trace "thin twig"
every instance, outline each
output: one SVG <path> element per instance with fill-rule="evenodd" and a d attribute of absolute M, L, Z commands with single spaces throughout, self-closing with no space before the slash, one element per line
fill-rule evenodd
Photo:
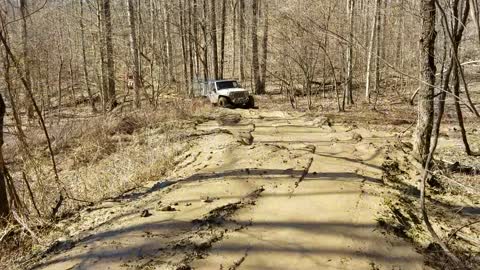
<path fill-rule="evenodd" d="M 450 234 L 449 238 L 447 240 L 446 244 L 448 244 L 459 231 L 467 227 L 469 227 L 476 224 L 480 223 L 480 220 L 476 220 L 476 221 L 471 222 L 458 228 L 451 233 Z"/>

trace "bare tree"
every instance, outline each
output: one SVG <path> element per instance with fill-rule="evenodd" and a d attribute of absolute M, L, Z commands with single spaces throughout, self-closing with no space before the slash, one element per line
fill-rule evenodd
<path fill-rule="evenodd" d="M 170 5 L 170 1 L 164 1 L 163 7 L 164 25 L 163 29 L 164 31 L 164 38 L 167 61 L 167 63 L 166 61 L 168 72 L 168 78 L 169 82 L 173 82 L 175 81 L 174 68 L 173 53 L 171 23 Z"/>
<path fill-rule="evenodd" d="M 221 1 L 222 5 L 222 9 L 221 30 L 221 39 L 220 44 L 221 42 L 220 49 L 220 78 L 224 78 L 225 60 L 225 42 L 226 34 L 227 14 L 227 0 L 223 0 Z"/>
<path fill-rule="evenodd" d="M 31 70 L 29 42 L 28 28 L 27 23 L 28 10 L 27 9 L 27 0 L 20 0 L 20 10 L 22 18 L 22 34 L 23 56 L 24 66 L 23 64 L 24 75 L 30 88 L 32 83 L 31 78 Z M 28 94 L 25 94 L 25 98 L 24 102 L 26 109 L 27 115 L 29 119 L 33 118 L 34 114 L 33 107 L 29 99 Z"/>
<path fill-rule="evenodd" d="M 254 83 L 253 89 L 255 94 L 263 94 L 261 88 L 260 90 L 261 85 L 260 70 L 259 60 L 258 39 L 258 0 L 252 0 L 252 68 Z"/>
<path fill-rule="evenodd" d="M 349 17 L 349 42 L 347 48 L 347 67 L 346 82 L 345 95 L 347 99 L 347 104 L 353 104 L 353 88 L 352 90 L 353 84 L 353 49 L 354 27 L 355 5 L 355 0 L 348 0 L 347 12 Z"/>
<path fill-rule="evenodd" d="M 104 53 L 105 58 L 104 60 L 106 64 L 106 73 L 107 79 L 106 77 L 107 85 L 107 89 L 104 89 L 104 107 L 106 110 L 110 110 L 116 107 L 117 103 L 116 98 L 115 81 L 114 58 L 113 51 L 112 30 L 111 13 L 111 9 L 110 0 L 102 0 L 102 4 L 101 8 L 102 14 L 103 32 L 105 44 L 104 43 L 105 55 Z"/>
<path fill-rule="evenodd" d="M 263 3 L 263 14 L 264 20 L 263 39 L 262 52 L 263 52 L 262 56 L 261 71 L 261 80 L 259 88 L 259 92 L 261 93 L 265 93 L 266 91 L 266 84 L 267 70 L 268 50 L 268 46 L 269 24 L 269 20 L 268 15 L 269 17 L 268 6 L 268 1 L 262 1 Z"/>
<path fill-rule="evenodd" d="M 436 17 L 435 0 L 421 0 L 421 7 L 422 29 L 421 38 L 421 77 L 423 82 L 420 87 L 419 96 L 418 117 L 414 140 L 414 152 L 419 160 L 424 164 L 427 158 L 430 148 L 431 135 L 432 135 L 434 107 L 434 94 L 436 67 L 435 64 L 435 42 L 436 38 L 435 21 Z"/>
<path fill-rule="evenodd" d="M 132 60 L 132 73 L 133 77 L 134 99 L 135 106 L 140 109 L 140 82 L 139 73 L 140 75 L 139 68 L 140 70 L 138 55 L 139 57 L 137 42 L 136 32 L 135 13 L 134 6 L 132 0 L 126 0 L 127 4 L 128 15 L 130 32 L 129 34 L 130 48 Z"/>
<path fill-rule="evenodd" d="M 84 19 L 84 5 L 83 0 L 79 0 L 80 8 L 79 6 L 80 14 L 79 22 L 80 24 L 81 40 L 83 69 L 85 85 L 87 92 L 91 108 L 93 113 L 94 113 L 98 112 L 95 106 L 95 101 L 92 94 L 92 90 L 90 86 L 90 82 L 89 78 L 88 67 L 86 51 L 85 36 L 85 25 L 83 21 Z"/>
<path fill-rule="evenodd" d="M 216 2 L 218 1 L 212 0 L 211 1 L 210 5 L 211 9 L 210 16 L 211 29 L 212 49 L 213 61 L 214 73 L 214 77 L 215 79 L 219 79 L 220 75 L 219 70 L 218 47 L 217 33 L 217 29 Z"/>
<path fill-rule="evenodd" d="M 379 24 L 378 20 L 379 16 L 380 0 L 376 0 L 375 2 L 374 23 L 372 24 L 371 33 L 369 40 L 368 56 L 367 63 L 366 76 L 365 95 L 366 101 L 370 103 L 371 92 L 370 91 L 370 85 L 371 71 L 372 63 L 371 63 L 373 56 L 374 58 L 373 53 L 375 46 L 375 37 L 378 35 L 377 30 L 377 25 Z M 375 56 L 376 59 L 379 56 Z"/>
<path fill-rule="evenodd" d="M 240 5 L 239 12 L 239 36 L 240 40 L 239 44 L 240 50 L 240 80 L 243 82 L 245 79 L 245 60 L 244 62 L 245 54 L 245 43 L 246 45 L 245 38 L 246 35 L 245 30 L 245 0 L 239 0 L 239 7 Z"/>
<path fill-rule="evenodd" d="M 6 111 L 4 100 L 2 95 L 0 93 L 0 225 L 3 223 L 5 218 L 7 218 L 10 212 L 8 200 L 7 193 L 5 178 L 5 167 L 3 157 L 3 153 L 2 149 L 4 141 L 3 136 L 3 131 L 5 111 Z"/>

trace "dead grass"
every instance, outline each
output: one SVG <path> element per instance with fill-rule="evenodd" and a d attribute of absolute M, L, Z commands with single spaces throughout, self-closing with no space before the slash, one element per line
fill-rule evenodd
<path fill-rule="evenodd" d="M 478 223 L 478 191 L 473 190 L 467 183 L 473 179 L 464 175 L 457 174 L 445 177 L 448 173 L 437 168 L 433 171 L 436 177 L 428 181 L 427 206 L 429 217 L 436 231 L 444 241 L 448 241 L 449 246 L 456 255 L 462 260 L 465 265 L 457 265 L 451 262 L 438 245 L 434 243 L 430 235 L 424 226 L 420 214 L 418 181 L 419 177 L 417 167 L 421 166 L 410 155 L 407 150 L 398 145 L 389 147 L 388 153 L 389 160 L 383 164 L 385 184 L 389 187 L 390 191 L 385 200 L 388 210 L 384 212 L 378 220 L 379 224 L 389 231 L 412 242 L 425 257 L 425 263 L 435 269 L 477 269 L 480 250 L 477 244 L 480 230 Z"/>
<path fill-rule="evenodd" d="M 59 119 L 49 119 L 49 131 L 61 181 L 71 198 L 64 201 L 60 214 L 65 216 L 90 202 L 98 202 L 106 198 L 118 196 L 149 181 L 159 180 L 175 167 L 175 159 L 188 145 L 189 141 L 184 141 L 185 135 L 193 129 L 196 119 L 203 119 L 210 111 L 212 106 L 200 100 L 172 100 L 164 101 L 157 109 L 147 108 L 135 111 L 77 118 Z M 6 149 L 8 166 L 14 178 L 16 187 L 25 204 L 31 219 L 30 227 L 41 235 L 47 232 L 48 218 L 60 194 L 60 185 L 54 181 L 51 161 L 45 146 L 47 141 L 39 128 L 32 128 L 26 131 L 30 148 L 30 158 L 23 157 L 18 150 L 8 152 L 19 147 L 18 143 L 10 137 Z M 15 253 L 25 255 L 29 254 L 34 242 L 26 231 L 17 226 L 0 232 L 0 262 L 0 270 L 19 258 L 7 255 Z M 26 175 L 34 194 L 35 200 L 43 218 L 38 219 L 27 191 L 26 185 L 22 178 L 22 171 Z"/>

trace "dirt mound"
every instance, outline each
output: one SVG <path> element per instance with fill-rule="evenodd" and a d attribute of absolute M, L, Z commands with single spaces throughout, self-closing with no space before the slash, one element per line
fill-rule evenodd
<path fill-rule="evenodd" d="M 110 128 L 108 132 L 111 136 L 120 134 L 127 135 L 131 135 L 141 126 L 138 122 L 139 120 L 132 116 L 127 116 L 122 118 L 118 121 L 114 123 L 114 125 Z"/>
<path fill-rule="evenodd" d="M 242 116 L 239 114 L 222 114 L 218 116 L 216 120 L 220 125 L 227 126 L 235 125 L 239 123 L 242 119 Z"/>

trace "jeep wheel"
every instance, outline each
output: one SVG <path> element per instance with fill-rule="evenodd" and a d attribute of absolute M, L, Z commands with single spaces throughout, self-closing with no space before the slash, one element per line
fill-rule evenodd
<path fill-rule="evenodd" d="M 222 97 L 220 97 L 218 101 L 218 105 L 221 107 L 225 108 L 228 107 L 229 103 L 227 99 L 228 98 Z"/>
<path fill-rule="evenodd" d="M 250 109 L 254 108 L 255 106 L 255 102 L 253 96 L 249 96 L 247 103 L 245 104 L 245 108 Z"/>

